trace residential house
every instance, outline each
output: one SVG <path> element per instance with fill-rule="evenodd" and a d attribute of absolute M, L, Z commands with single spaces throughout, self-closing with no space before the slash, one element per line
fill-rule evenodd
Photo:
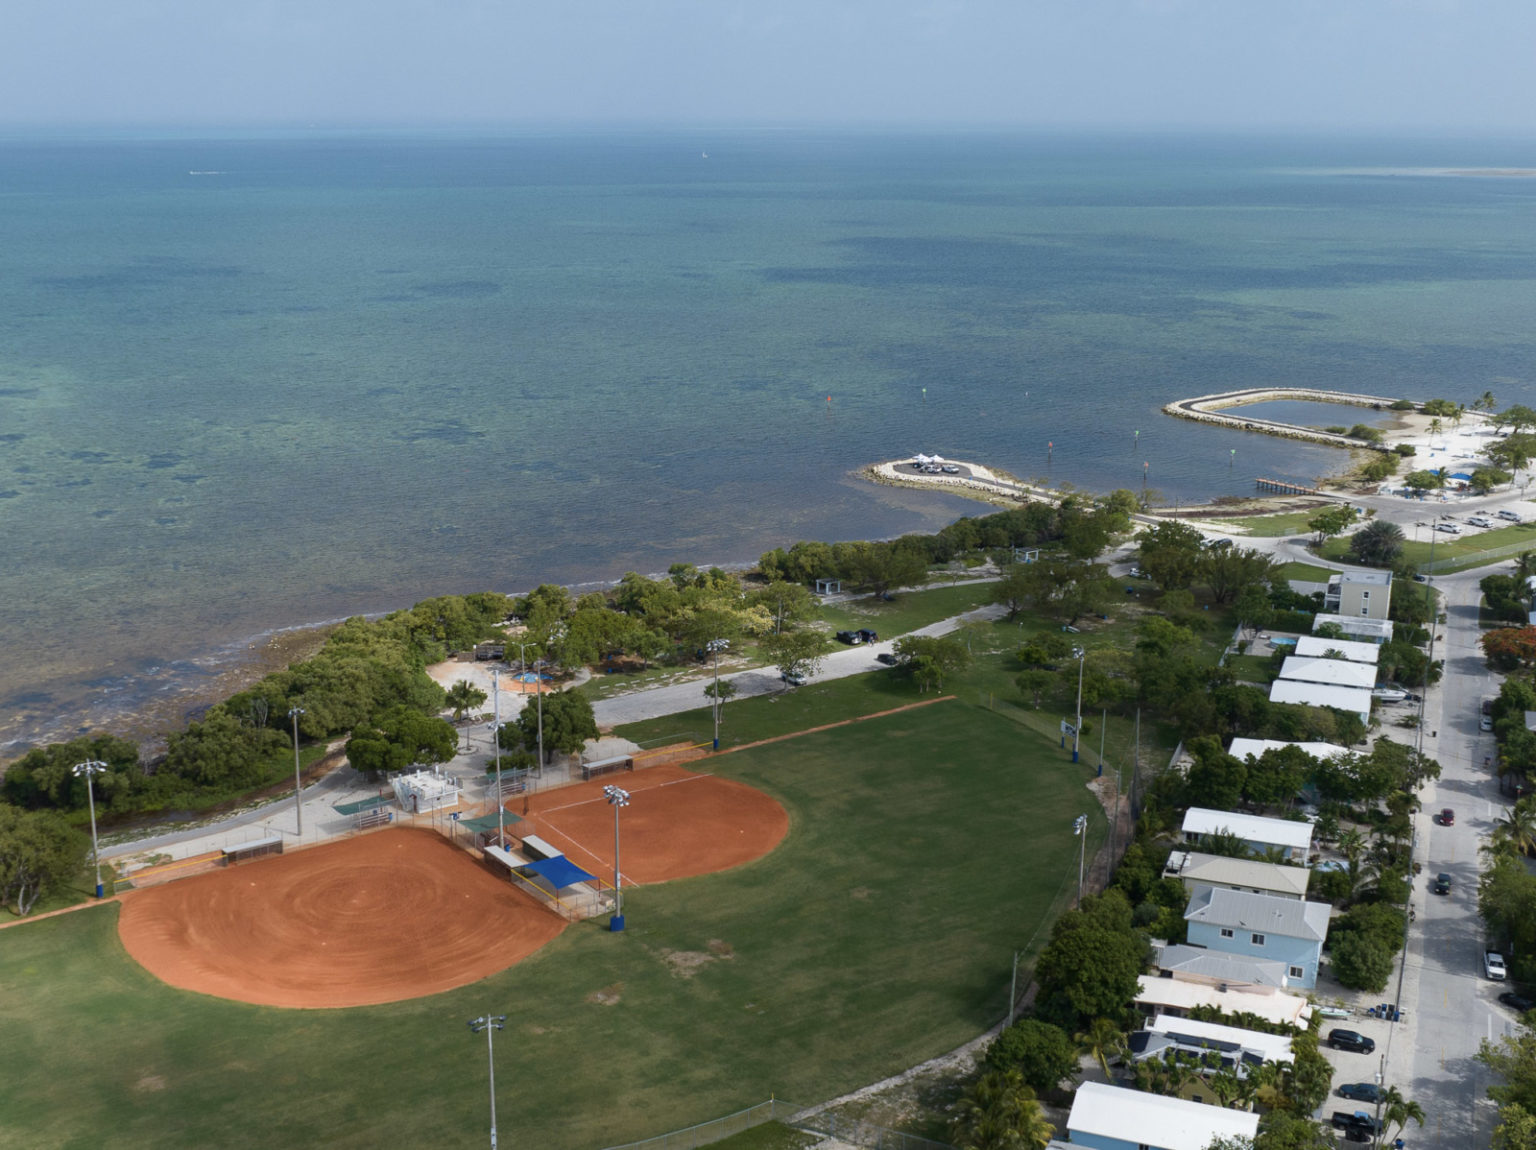
<path fill-rule="evenodd" d="M 1215 834 L 1233 834 L 1242 840 L 1254 854 L 1263 855 L 1276 849 L 1288 860 L 1306 861 L 1310 851 L 1312 827 L 1304 822 L 1191 807 L 1186 813 L 1182 826 L 1183 842 L 1197 847 L 1203 836 Z"/>
<path fill-rule="evenodd" d="M 1324 594 L 1324 611 L 1350 617 L 1383 620 L 1388 619 L 1392 588 L 1392 572 L 1387 570 L 1364 570 L 1354 569 L 1335 573 L 1330 576 L 1328 587 Z"/>
<path fill-rule="evenodd" d="M 1305 897 L 1311 873 L 1306 867 L 1273 864 L 1255 859 L 1241 859 L 1189 851 L 1175 851 L 1170 854 L 1163 876 L 1179 879 L 1192 893 L 1204 886 L 1267 894 L 1285 898 L 1300 899 Z"/>
<path fill-rule="evenodd" d="M 1305 989 L 1314 989 L 1332 909 L 1329 904 L 1206 887 L 1193 894 L 1185 914 L 1189 944 L 1257 958 L 1285 962 L 1287 984 Z"/>
<path fill-rule="evenodd" d="M 1306 998 L 1285 992 L 1276 987 L 1190 981 L 1166 976 L 1140 976 L 1134 1005 L 1149 1021 L 1157 1016 L 1184 1017 L 1196 1008 L 1216 1008 L 1231 1016 L 1249 1015 L 1261 1018 L 1270 1023 L 1307 1027 L 1313 1009 Z"/>
<path fill-rule="evenodd" d="M 1327 685 L 1320 683 L 1278 678 L 1271 685 L 1270 702 L 1297 704 L 1319 707 L 1328 707 L 1357 714 L 1368 725 L 1373 696 L 1370 689 Z"/>
<path fill-rule="evenodd" d="M 1280 679 L 1342 687 L 1361 688 L 1368 691 L 1376 686 L 1377 670 L 1374 664 L 1330 658 L 1309 658 L 1298 656 L 1287 656 L 1284 661 L 1279 675 Z"/>
<path fill-rule="evenodd" d="M 1391 641 L 1394 633 L 1394 624 L 1388 619 L 1330 613 L 1319 613 L 1314 616 L 1313 625 L 1314 634 L 1321 626 L 1332 624 L 1338 627 L 1343 637 L 1347 639 L 1379 645 Z"/>
<path fill-rule="evenodd" d="M 1253 1140 L 1257 1132 L 1259 1117 L 1255 1114 L 1087 1081 L 1077 1088 L 1067 1123 L 1070 1145 L 1093 1147 L 1097 1150 L 1204 1150 L 1217 1138 Z"/>
<path fill-rule="evenodd" d="M 1321 637 L 1310 635 L 1298 637 L 1293 654 L 1305 658 L 1340 658 L 1353 662 L 1368 663 L 1374 665 L 1379 662 L 1380 647 L 1373 643 Z"/>
<path fill-rule="evenodd" d="M 1213 1073 L 1218 1069 L 1231 1069 L 1240 1077 L 1268 1062 L 1288 1064 L 1293 1061 L 1291 1037 L 1221 1024 L 1159 1014 L 1146 1028 L 1128 1036 L 1127 1047 L 1131 1063 L 1182 1056 L 1188 1061 L 1209 1059 L 1214 1065 L 1200 1069 L 1201 1074 Z M 1193 1101 L 1215 1101 L 1207 1096 L 1209 1089 L 1197 1083 L 1183 1095 Z"/>
<path fill-rule="evenodd" d="M 1230 953 L 1205 947 L 1155 942 L 1153 962 L 1163 979 L 1200 985 L 1233 988 L 1278 990 L 1291 986 L 1285 963 Z"/>

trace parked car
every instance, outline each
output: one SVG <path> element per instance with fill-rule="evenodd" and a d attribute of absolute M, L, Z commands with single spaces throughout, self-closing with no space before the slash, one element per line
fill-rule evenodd
<path fill-rule="evenodd" d="M 1452 881 L 1450 873 L 1444 872 L 1440 872 L 1433 881 L 1432 888 L 1433 892 L 1440 895 L 1448 895 L 1451 890 Z"/>
<path fill-rule="evenodd" d="M 837 632 L 835 638 L 840 642 L 850 645 L 859 645 L 863 641 L 858 631 L 845 631 Z"/>
<path fill-rule="evenodd" d="M 1233 545 L 1233 541 L 1229 538 L 1218 538 L 1210 542 L 1206 547 L 1210 550 L 1219 550 L 1229 548 Z"/>
<path fill-rule="evenodd" d="M 805 685 L 807 678 L 804 674 L 798 673 L 785 673 L 780 676 L 786 684 L 793 686 L 798 686 Z"/>
<path fill-rule="evenodd" d="M 1352 1083 L 1339 1086 L 1338 1094 L 1346 1099 L 1374 1103 L 1384 1096 L 1384 1088 L 1375 1083 Z"/>
<path fill-rule="evenodd" d="M 897 656 L 889 652 L 883 652 L 876 655 L 876 662 L 889 666 L 895 666 L 898 662 Z"/>
<path fill-rule="evenodd" d="M 960 474 L 961 470 L 958 466 L 952 465 L 944 465 L 942 468 L 943 474 L 956 475 Z"/>
<path fill-rule="evenodd" d="M 1493 720 L 1491 716 L 1482 714 L 1479 718 L 1479 730 L 1485 732 L 1489 732 L 1493 730 Z"/>
<path fill-rule="evenodd" d="M 1486 977 L 1491 980 L 1498 981 L 1503 981 L 1507 978 L 1505 965 L 1501 954 L 1494 952 L 1486 952 L 1484 956 L 1484 964 Z"/>
<path fill-rule="evenodd" d="M 1522 1014 L 1536 1008 L 1536 1000 L 1516 992 L 1505 992 L 1498 995 L 1498 1000 L 1503 1004 Z"/>
<path fill-rule="evenodd" d="M 1493 522 L 1481 516 L 1472 516 L 1467 518 L 1466 522 L 1470 525 L 1482 528 L 1490 528 L 1494 526 Z"/>
<path fill-rule="evenodd" d="M 1454 523 L 1446 522 L 1440 522 L 1435 524 L 1434 529 L 1439 532 L 1453 534 L 1461 534 L 1461 528 Z"/>
<path fill-rule="evenodd" d="M 1520 516 L 1515 512 L 1505 509 L 1497 512 L 1497 518 L 1514 523 L 1519 523 L 1522 521 Z"/>
<path fill-rule="evenodd" d="M 1438 820 L 1442 826 L 1451 826 L 1455 824 L 1455 813 L 1453 808 L 1444 808 L 1439 813 Z"/>
<path fill-rule="evenodd" d="M 1374 1135 L 1377 1131 L 1377 1124 L 1371 1115 L 1363 1111 L 1348 1112 L 1337 1111 L 1332 1114 L 1331 1124 L 1336 1128 L 1348 1131 L 1358 1130 L 1368 1135 Z"/>
<path fill-rule="evenodd" d="M 1329 1045 L 1335 1049 L 1368 1054 L 1374 1052 L 1375 1046 L 1375 1041 L 1353 1030 L 1337 1028 L 1329 1031 L 1327 1040 Z"/>
<path fill-rule="evenodd" d="M 866 643 L 874 643 L 879 641 L 879 634 L 873 630 L 867 629 L 862 629 L 857 632 L 860 639 Z"/>

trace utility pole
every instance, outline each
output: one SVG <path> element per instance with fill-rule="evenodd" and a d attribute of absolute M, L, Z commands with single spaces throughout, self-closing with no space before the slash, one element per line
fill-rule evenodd
<path fill-rule="evenodd" d="M 495 1102 L 493 1035 L 495 1031 L 505 1029 L 506 1016 L 502 1015 L 495 1016 L 485 1015 L 470 1021 L 468 1025 L 473 1033 L 477 1034 L 483 1031 L 487 1034 L 490 1077 L 490 1145 L 493 1150 L 497 1147 L 497 1130 Z"/>
<path fill-rule="evenodd" d="M 305 709 L 293 705 L 289 710 L 288 714 L 292 721 L 295 771 L 295 802 L 297 835 L 302 839 L 302 814 L 301 793 L 302 787 L 300 765 L 297 722 L 299 716 L 305 714 Z"/>
<path fill-rule="evenodd" d="M 493 692 L 493 739 L 496 783 L 495 788 L 498 819 L 498 835 L 497 846 L 504 849 L 506 845 L 504 829 L 504 806 L 500 757 L 499 678 L 499 668 L 492 668 Z"/>
<path fill-rule="evenodd" d="M 98 899 L 103 898 L 104 890 L 101 875 L 99 848 L 94 808 L 93 777 L 108 770 L 108 763 L 96 760 L 89 760 L 73 766 L 72 773 L 77 777 L 85 777 L 87 781 L 92 838 L 93 854 L 96 875 L 95 894 Z"/>

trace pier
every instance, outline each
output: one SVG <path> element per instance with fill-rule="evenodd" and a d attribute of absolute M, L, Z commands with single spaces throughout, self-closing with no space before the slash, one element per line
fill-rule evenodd
<path fill-rule="evenodd" d="M 1293 495 L 1322 495 L 1327 494 L 1318 488 L 1282 481 L 1260 477 L 1255 480 L 1256 485 L 1259 490 L 1268 492 Z"/>

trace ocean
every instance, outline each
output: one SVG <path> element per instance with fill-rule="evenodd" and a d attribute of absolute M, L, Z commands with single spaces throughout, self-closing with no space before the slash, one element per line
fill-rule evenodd
<path fill-rule="evenodd" d="M 1351 140 L 715 130 L 689 133 L 12 135 L 0 141 L 0 749 L 128 721 L 148 708 L 177 718 L 272 630 L 404 606 L 435 593 L 607 580 L 681 561 L 734 564 L 800 538 L 889 537 L 985 510 L 952 497 L 871 486 L 851 477 L 860 465 L 923 450 L 1095 491 L 1148 485 L 1170 501 L 1252 493 L 1255 475 L 1309 480 L 1346 462 L 1336 451 L 1173 420 L 1159 411 L 1168 400 L 1238 387 L 1299 384 L 1389 395 L 1532 402 L 1536 179 L 1451 174 L 1454 170 L 1524 168 L 1532 152 L 1524 141 Z"/>

